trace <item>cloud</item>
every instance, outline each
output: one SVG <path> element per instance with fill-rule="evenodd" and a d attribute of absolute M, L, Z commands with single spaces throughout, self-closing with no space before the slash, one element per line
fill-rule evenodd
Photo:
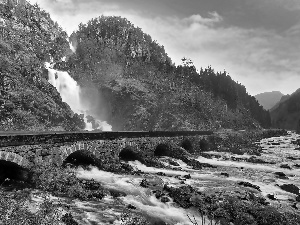
<path fill-rule="evenodd" d="M 300 40 L 296 37 L 288 33 L 280 33 L 270 30 L 260 28 L 246 29 L 240 27 L 228 26 L 222 26 L 222 19 L 203 18 L 199 15 L 195 15 L 182 19 L 174 17 L 166 18 L 159 17 L 152 19 L 139 18 L 138 23 L 141 28 L 161 43 L 165 47 L 166 51 L 177 64 L 181 63 L 180 59 L 184 56 L 192 59 L 197 68 L 204 67 L 210 65 L 218 71 L 226 70 L 234 80 L 238 81 L 245 85 L 250 94 L 256 94 L 268 90 L 279 90 L 285 93 L 291 93 L 299 87 L 300 75 Z"/>
<path fill-rule="evenodd" d="M 102 15 L 113 15 L 125 17 L 134 24 L 140 27 L 146 33 L 150 34 L 154 40 L 156 40 L 165 47 L 166 51 L 176 64 L 181 63 L 181 58 L 186 57 L 191 58 L 194 62 L 196 68 L 211 66 L 218 71 L 226 70 L 234 80 L 238 81 L 245 85 L 249 93 L 254 94 L 265 91 L 278 90 L 286 94 L 291 93 L 299 87 L 300 67 L 300 41 L 299 37 L 300 29 L 300 21 L 288 29 L 281 31 L 262 26 L 246 28 L 241 25 L 235 26 L 229 23 L 226 14 L 216 11 L 206 12 L 205 17 L 203 13 L 198 13 L 184 16 L 180 15 L 162 14 L 146 14 L 144 10 L 144 6 L 140 6 L 141 10 L 133 3 L 136 1 L 125 2 L 117 0 L 112 1 L 104 0 L 100 1 L 94 0 L 79 1 L 79 0 L 45 0 L 40 3 L 42 8 L 45 8 L 60 25 L 70 33 L 75 30 L 80 22 L 86 23 L 90 19 Z M 265 11 L 272 9 L 269 13 L 273 17 L 275 12 L 280 10 L 279 4 L 283 4 L 283 0 L 254 0 L 252 2 L 257 7 L 264 3 Z M 284 0 L 284 2 L 288 1 L 288 7 L 292 8 L 296 10 L 298 5 L 298 1 L 288 0 Z M 268 6 L 268 4 L 277 4 L 276 9 Z M 292 21 L 297 21 L 294 16 Z M 285 14 L 281 11 L 281 15 Z"/>

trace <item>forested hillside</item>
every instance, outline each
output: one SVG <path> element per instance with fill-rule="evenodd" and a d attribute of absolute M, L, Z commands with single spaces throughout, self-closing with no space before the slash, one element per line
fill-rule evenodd
<path fill-rule="evenodd" d="M 86 25 L 80 24 L 78 30 L 71 35 L 70 39 L 77 52 L 69 57 L 66 63 L 56 64 L 56 68 L 68 70 L 75 79 L 83 86 L 97 86 L 103 107 L 94 109 L 117 130 L 155 130 L 190 129 L 235 128 L 252 128 L 259 127 L 259 123 L 264 127 L 270 126 L 270 115 L 258 103 L 256 99 L 248 94 L 244 86 L 233 81 L 226 72 L 216 72 L 210 67 L 197 71 L 192 62 L 187 59 L 183 59 L 183 64 L 178 66 L 174 65 L 162 46 L 155 41 L 140 29 L 135 27 L 126 19 L 118 17 L 101 17 L 90 20 Z"/>
<path fill-rule="evenodd" d="M 10 2 L 0 4 L 0 23 L 1 29 L 0 50 L 0 70 L 1 74 L 0 85 L 1 94 L 0 99 L 0 130 L 66 130 L 82 129 L 86 126 L 81 116 L 73 113 L 68 105 L 62 101 L 61 97 L 55 88 L 48 83 L 48 72 L 45 68 L 45 62 L 53 62 L 55 68 L 68 71 L 80 84 L 85 90 L 97 89 L 97 96 L 86 90 L 86 97 L 94 107 L 91 114 L 101 115 L 101 119 L 107 121 L 112 125 L 114 130 L 189 130 L 222 128 L 233 128 L 237 129 L 267 127 L 271 124 L 268 112 L 263 109 L 252 96 L 248 95 L 244 86 L 233 81 L 226 72 L 216 72 L 210 67 L 197 71 L 192 62 L 184 58 L 181 65 L 175 66 L 165 51 L 163 47 L 124 18 L 116 17 L 101 17 L 91 20 L 86 25 L 80 24 L 78 30 L 69 38 L 76 50 L 73 54 L 70 48 L 67 34 L 55 23 L 51 19 L 49 14 L 40 9 L 38 5 L 17 5 Z"/>
<path fill-rule="evenodd" d="M 83 120 L 77 115 L 73 116 L 73 113 L 68 105 L 62 101 L 60 96 L 56 89 L 48 83 L 47 69 L 46 71 L 43 63 L 48 62 L 52 59 L 56 62 L 62 58 L 69 50 L 68 36 L 58 25 L 52 21 L 49 14 L 42 10 L 36 5 L 33 6 L 27 3 L 24 5 L 14 5 L 11 0 L 6 3 L 0 3 L 1 34 L 0 41 L 0 124 L 0 130 L 47 130 L 60 129 L 58 130 L 84 128 Z"/>
<path fill-rule="evenodd" d="M 293 130 L 298 130 L 300 133 L 300 89 L 299 89 L 289 96 L 287 96 L 275 107 L 270 111 L 272 122 L 272 126 L 276 128 L 281 128 Z"/>

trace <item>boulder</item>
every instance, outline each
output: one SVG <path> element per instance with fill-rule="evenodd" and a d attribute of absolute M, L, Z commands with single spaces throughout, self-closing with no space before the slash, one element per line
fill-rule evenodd
<path fill-rule="evenodd" d="M 78 225 L 78 223 L 73 217 L 71 213 L 67 213 L 63 215 L 61 219 L 64 224 L 69 225 Z"/>
<path fill-rule="evenodd" d="M 221 172 L 221 175 L 228 177 L 229 177 L 229 174 L 225 172 Z"/>
<path fill-rule="evenodd" d="M 274 195 L 275 194 L 267 194 L 267 197 L 272 200 L 277 200 Z"/>
<path fill-rule="evenodd" d="M 293 169 L 287 164 L 284 164 L 280 165 L 280 169 L 281 168 L 291 169 L 289 170 Z"/>
<path fill-rule="evenodd" d="M 190 200 L 193 195 L 195 192 L 195 191 L 192 187 L 188 185 L 186 186 L 182 186 L 178 188 L 176 187 L 170 187 L 166 185 L 164 186 L 164 190 L 168 192 L 171 198 L 178 204 L 182 207 L 184 208 L 188 208 L 192 206 L 192 204 Z"/>
<path fill-rule="evenodd" d="M 170 201 L 170 199 L 166 196 L 162 196 L 161 198 L 161 202 L 165 203 Z"/>
<path fill-rule="evenodd" d="M 284 185 L 279 185 L 280 188 L 285 191 L 298 195 L 300 194 L 299 192 L 299 188 L 293 184 L 282 184 Z"/>
<path fill-rule="evenodd" d="M 191 179 L 191 175 L 189 174 L 185 175 L 182 176 L 186 179 Z"/>
<path fill-rule="evenodd" d="M 168 161 L 170 165 L 175 166 L 180 166 L 180 164 L 170 159 L 169 161 Z"/>
<path fill-rule="evenodd" d="M 162 191 L 164 186 L 164 181 L 160 178 L 156 176 L 155 176 L 150 175 L 146 177 L 141 181 L 140 186 L 145 187 L 143 188 L 148 188 L 155 191 Z"/>
<path fill-rule="evenodd" d="M 255 189 L 259 191 L 261 191 L 259 186 L 252 184 L 248 182 L 241 181 L 241 182 L 238 183 L 238 184 L 246 187 L 250 187 Z"/>
<path fill-rule="evenodd" d="M 288 179 L 290 178 L 286 177 L 286 174 L 282 172 L 274 172 L 275 176 L 276 174 L 278 178 L 283 179 Z"/>

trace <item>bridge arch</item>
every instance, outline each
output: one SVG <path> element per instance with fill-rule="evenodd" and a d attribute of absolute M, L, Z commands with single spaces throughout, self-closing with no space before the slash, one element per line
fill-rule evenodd
<path fill-rule="evenodd" d="M 30 164 L 28 160 L 25 158 L 15 153 L 3 151 L 0 151 L 0 160 L 11 162 L 16 164 L 20 166 L 20 167 L 29 168 Z"/>
<path fill-rule="evenodd" d="M 59 164 L 63 165 L 67 163 L 70 163 L 76 165 L 87 165 L 91 164 L 94 165 L 96 160 L 96 155 L 95 148 L 89 149 L 86 143 L 81 143 L 79 142 L 69 147 L 63 147 L 63 149 L 61 149 L 60 161 Z"/>

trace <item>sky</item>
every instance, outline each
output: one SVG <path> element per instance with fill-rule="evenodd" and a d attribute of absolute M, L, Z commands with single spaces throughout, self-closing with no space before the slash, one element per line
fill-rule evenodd
<path fill-rule="evenodd" d="M 167 53 L 176 65 L 180 64 L 183 57 L 191 59 L 197 69 L 204 68 L 210 65 L 216 71 L 227 71 L 232 78 L 245 86 L 249 94 L 254 95 L 264 92 L 273 91 L 280 91 L 284 94 L 291 94 L 300 87 L 300 0 L 28 0 L 32 3 L 38 3 L 45 11 L 49 12 L 53 20 L 57 21 L 62 28 L 70 34 L 77 29 L 80 22 L 85 23 L 91 19 L 102 15 L 109 16 L 119 16 L 127 18 L 131 23 L 140 28 L 165 48 Z"/>

